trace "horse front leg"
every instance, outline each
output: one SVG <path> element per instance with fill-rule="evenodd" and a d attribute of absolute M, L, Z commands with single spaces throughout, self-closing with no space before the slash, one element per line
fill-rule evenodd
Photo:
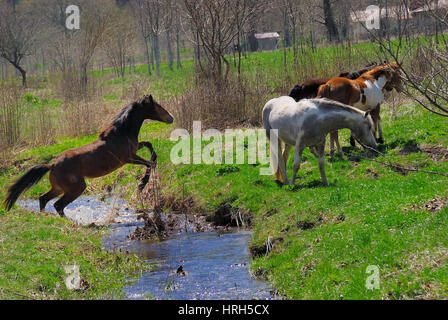
<path fill-rule="evenodd" d="M 135 154 L 130 157 L 128 161 L 129 164 L 143 165 L 147 167 L 145 174 L 140 183 L 138 188 L 140 192 L 143 191 L 143 190 L 149 181 L 152 169 L 156 168 L 157 160 L 157 155 L 154 150 L 151 143 L 146 141 L 142 142 L 139 142 L 138 145 L 137 150 L 139 150 L 144 147 L 148 148 L 150 150 L 151 154 L 151 160 L 149 161 L 140 157 L 139 156 Z"/>
<path fill-rule="evenodd" d="M 156 166 L 157 162 L 157 155 L 155 152 L 153 147 L 151 143 L 147 141 L 143 141 L 138 143 L 138 150 L 142 149 L 144 147 L 148 148 L 148 149 L 151 153 L 151 162 L 154 162 L 154 167 Z"/>
<path fill-rule="evenodd" d="M 143 189 L 144 189 L 150 178 L 151 172 L 156 167 L 157 163 L 157 154 L 156 154 L 152 145 L 149 141 L 143 141 L 138 143 L 138 150 L 143 149 L 141 148 L 146 147 L 151 153 L 151 158 L 149 166 L 147 164 L 147 169 L 145 175 L 142 180 L 139 186 L 140 193 Z"/>
<path fill-rule="evenodd" d="M 293 186 L 295 183 L 295 181 L 298 170 L 300 169 L 302 154 L 304 148 L 302 146 L 300 139 L 298 139 L 295 146 L 294 159 L 293 167 L 293 171 L 291 183 Z"/>
<path fill-rule="evenodd" d="M 380 114 L 380 104 L 378 104 L 376 108 L 370 112 L 373 122 L 373 130 L 374 136 L 375 138 L 378 143 L 384 143 L 383 136 L 383 134 L 380 122 L 381 119 Z M 377 136 L 377 132 L 378 134 L 378 139 Z"/>
<path fill-rule="evenodd" d="M 313 153 L 318 159 L 319 167 L 321 175 L 321 178 L 323 185 L 327 186 L 329 185 L 326 177 L 325 168 L 325 161 L 324 156 L 325 142 L 324 144 L 315 148 Z"/>

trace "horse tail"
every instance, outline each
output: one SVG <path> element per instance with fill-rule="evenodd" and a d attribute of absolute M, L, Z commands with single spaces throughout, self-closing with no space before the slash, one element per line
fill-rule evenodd
<path fill-rule="evenodd" d="M 281 156 L 282 144 L 283 144 L 281 140 L 277 138 L 278 144 L 277 150 L 273 150 L 273 147 L 271 143 L 269 148 L 270 152 L 270 167 L 272 171 L 276 175 L 277 179 L 283 183 L 283 176 L 280 168 L 279 161 L 282 161 Z M 269 123 L 269 117 L 272 107 L 270 103 L 268 102 L 263 109 L 262 114 L 262 118 L 263 126 L 266 131 L 267 138 L 270 140 L 270 136 L 272 128 Z M 277 154 L 277 164 L 276 166 L 274 160 Z"/>
<path fill-rule="evenodd" d="M 277 153 L 278 153 L 276 170 L 275 173 L 277 180 L 283 183 L 284 183 L 283 175 L 282 175 L 280 167 L 280 161 L 283 161 L 282 151 L 283 147 L 283 143 L 279 138 L 278 140 L 278 149 Z M 272 152 L 272 148 L 270 148 L 270 162 L 272 171 L 274 172 L 275 167 L 273 154 Z"/>
<path fill-rule="evenodd" d="M 23 176 L 16 181 L 13 185 L 8 188 L 7 195 L 6 199 L 4 201 L 4 205 L 7 211 L 9 211 L 22 193 L 30 188 L 40 181 L 47 172 L 51 169 L 51 165 L 37 165 L 28 170 Z"/>

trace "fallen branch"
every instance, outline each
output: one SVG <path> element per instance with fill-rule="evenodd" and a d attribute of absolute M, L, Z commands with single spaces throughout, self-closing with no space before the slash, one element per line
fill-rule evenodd
<path fill-rule="evenodd" d="M 357 140 L 358 143 L 366 149 L 370 150 L 382 156 L 386 159 L 387 163 L 361 155 L 355 155 L 363 159 L 375 162 L 380 164 L 386 167 L 394 168 L 398 170 L 400 170 L 404 172 L 419 172 L 429 174 L 438 175 L 446 177 L 448 177 L 448 173 L 444 173 L 432 171 L 424 170 L 408 167 L 404 167 L 393 163 L 389 160 L 387 159 L 386 155 L 375 149 L 371 147 L 365 145 L 361 143 Z M 343 152 L 346 156 L 356 156 L 351 154 Z"/>

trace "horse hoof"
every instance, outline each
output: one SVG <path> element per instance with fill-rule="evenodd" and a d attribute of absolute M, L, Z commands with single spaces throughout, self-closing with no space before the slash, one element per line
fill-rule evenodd
<path fill-rule="evenodd" d="M 139 192 L 142 192 L 144 189 L 146 185 L 147 184 L 139 184 L 138 188 Z"/>
<path fill-rule="evenodd" d="M 383 138 L 378 138 L 377 141 L 377 143 L 384 144 L 384 142 Z"/>
<path fill-rule="evenodd" d="M 357 146 L 356 145 L 354 138 L 351 137 L 350 140 L 350 145 L 353 147 Z"/>

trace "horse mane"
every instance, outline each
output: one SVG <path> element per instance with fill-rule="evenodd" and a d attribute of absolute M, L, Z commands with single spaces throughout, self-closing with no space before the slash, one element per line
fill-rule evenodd
<path fill-rule="evenodd" d="M 361 69 L 356 71 L 348 72 L 350 71 L 342 72 L 341 72 L 338 77 L 341 77 L 346 78 L 351 80 L 355 80 L 362 76 L 364 74 L 368 72 L 377 67 L 385 64 L 385 62 L 379 63 L 374 62 L 370 62 L 370 63 L 366 65 Z"/>
<path fill-rule="evenodd" d="M 122 109 L 118 115 L 114 118 L 109 126 L 104 130 L 100 133 L 99 137 L 104 138 L 112 133 L 121 134 L 125 134 L 129 132 L 131 121 L 130 120 L 135 110 L 135 106 L 138 105 L 138 102 L 133 102 Z"/>
<path fill-rule="evenodd" d="M 381 76 L 387 72 L 391 72 L 392 70 L 396 70 L 399 66 L 395 63 L 391 63 L 389 64 L 385 64 L 377 66 L 363 74 L 361 78 L 372 80 L 372 79 L 376 80 Z"/>
<path fill-rule="evenodd" d="M 310 99 L 312 100 L 319 103 L 319 106 L 322 106 L 333 109 L 338 109 L 346 111 L 364 116 L 365 112 L 357 108 L 338 102 L 337 101 L 325 98 L 316 98 L 314 99 Z"/>

